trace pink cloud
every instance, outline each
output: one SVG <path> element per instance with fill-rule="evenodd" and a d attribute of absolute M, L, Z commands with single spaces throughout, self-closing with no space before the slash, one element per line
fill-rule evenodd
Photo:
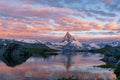
<path fill-rule="evenodd" d="M 105 2 L 110 3 L 114 1 L 115 0 L 102 0 Z"/>
<path fill-rule="evenodd" d="M 120 30 L 120 27 L 116 24 L 112 22 L 111 22 L 107 24 L 106 23 L 105 28 L 108 30 Z"/>
<path fill-rule="evenodd" d="M 71 9 L 65 8 L 50 7 L 37 8 L 30 5 L 24 4 L 20 6 L 12 6 L 8 5 L 10 6 L 6 5 L 0 4 L 0 11 L 6 14 L 10 15 L 19 16 L 32 17 L 36 16 L 37 17 L 42 17 L 46 18 L 55 17 L 59 16 L 63 14 L 72 14 L 73 13 Z"/>

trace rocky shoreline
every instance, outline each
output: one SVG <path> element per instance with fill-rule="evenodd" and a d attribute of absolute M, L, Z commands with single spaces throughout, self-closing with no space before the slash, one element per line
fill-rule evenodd
<path fill-rule="evenodd" d="M 104 49 L 104 52 L 102 53 L 104 56 L 104 58 L 102 59 L 100 59 L 106 63 L 105 65 L 101 65 L 98 67 L 109 68 L 113 68 L 114 70 L 115 75 L 116 73 L 117 80 L 119 80 L 120 78 L 120 48 L 118 47 L 114 47 L 107 45 L 106 45 Z"/>

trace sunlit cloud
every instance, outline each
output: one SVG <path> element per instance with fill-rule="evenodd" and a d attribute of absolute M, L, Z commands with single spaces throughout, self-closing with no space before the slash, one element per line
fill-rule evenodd
<path fill-rule="evenodd" d="M 115 0 L 102 0 L 105 2 L 110 3 L 114 1 Z"/>
<path fill-rule="evenodd" d="M 60 38 L 68 31 L 69 31 L 76 36 L 78 37 L 76 38 L 87 37 L 93 38 L 110 37 L 111 35 L 114 37 L 116 37 L 120 35 L 120 31 L 119 33 L 120 27 L 119 20 L 120 16 L 119 11 L 120 11 L 120 7 L 119 5 L 120 1 L 118 0 L 96 0 L 92 1 L 86 0 L 57 0 L 53 2 L 52 2 L 49 0 L 27 0 L 23 1 L 19 0 L 10 0 L 11 4 L 10 5 L 8 0 L 1 0 L 0 3 L 0 37 L 10 37 L 19 38 L 17 37 L 24 38 L 37 38 L 41 39 L 42 38 L 47 38 L 45 39 L 51 38 L 55 39 L 56 38 Z"/>

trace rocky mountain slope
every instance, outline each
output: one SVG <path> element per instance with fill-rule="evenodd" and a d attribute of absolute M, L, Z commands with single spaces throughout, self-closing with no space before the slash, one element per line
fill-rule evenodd
<path fill-rule="evenodd" d="M 63 49 L 68 49 L 71 50 L 69 49 L 74 50 L 87 50 L 96 49 L 100 49 L 101 47 L 105 47 L 95 43 L 82 43 L 74 38 L 68 31 L 63 38 L 64 39 L 60 42 L 51 43 L 53 42 L 47 42 L 46 45 L 54 49 L 62 50 Z"/>

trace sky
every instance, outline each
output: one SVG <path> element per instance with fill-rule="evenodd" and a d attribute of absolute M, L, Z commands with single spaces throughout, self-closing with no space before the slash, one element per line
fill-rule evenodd
<path fill-rule="evenodd" d="M 0 0 L 0 38 L 4 38 L 23 39 L 31 39 L 50 40 L 54 40 L 62 38 L 68 30 L 73 36 L 74 36 L 78 39 L 101 38 L 120 38 L 120 0 Z"/>

